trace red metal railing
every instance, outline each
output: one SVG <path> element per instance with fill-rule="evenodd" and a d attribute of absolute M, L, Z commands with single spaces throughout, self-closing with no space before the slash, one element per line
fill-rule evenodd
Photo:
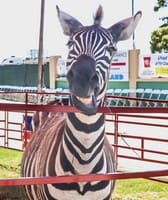
<path fill-rule="evenodd" d="M 1 132 L 0 136 L 1 140 L 0 147 L 2 144 L 2 146 L 7 148 L 16 149 L 12 147 L 10 143 L 12 142 L 15 143 L 19 141 L 19 143 L 22 139 L 22 134 L 21 129 L 22 131 L 22 125 L 24 124 L 17 122 L 11 121 L 9 118 L 9 112 L 4 111 L 6 112 L 2 113 L 4 114 L 4 119 L 1 119 L 0 124 L 1 124 L 0 129 Z"/>
<path fill-rule="evenodd" d="M 167 146 L 168 142 L 168 139 L 163 138 L 165 139 L 159 137 L 155 135 L 150 136 L 152 137 L 147 136 L 143 136 L 145 135 L 145 133 L 141 134 L 140 134 L 136 136 L 132 130 L 132 136 L 130 133 L 126 135 L 127 134 L 121 134 L 118 129 L 121 124 L 129 125 L 133 125 L 147 127 L 158 127 L 160 128 L 159 132 L 164 129 L 160 129 L 163 128 L 168 131 L 168 117 L 166 116 L 148 116 L 140 114 L 133 115 L 131 114 L 121 114 L 116 113 L 114 118 L 112 119 L 106 119 L 107 122 L 113 122 L 114 124 L 114 130 L 113 132 L 109 131 L 111 132 L 106 131 L 106 134 L 110 136 L 114 136 L 114 145 L 113 143 L 114 148 L 116 163 L 118 163 L 118 158 L 124 158 L 138 160 L 150 162 L 163 164 L 168 165 L 168 150 L 167 148 L 165 151 L 161 151 L 161 148 L 155 149 L 153 150 L 145 147 L 146 145 L 145 144 L 150 142 L 151 144 L 150 145 L 157 142 L 162 146 Z M 119 139 L 123 139 L 123 140 L 127 139 L 131 139 L 136 140 L 136 143 L 139 143 L 138 147 L 132 146 L 127 144 L 123 145 L 119 144 Z M 134 156 L 126 155 L 117 152 L 121 149 L 127 149 L 138 152 L 138 153 L 134 154 Z M 149 158 L 147 158 L 146 153 L 150 153 L 154 155 L 153 157 L 155 157 L 153 159 Z M 163 160 L 159 157 L 158 156 L 164 155 L 167 159 Z M 148 120 L 148 122 L 136 121 L 137 119 L 146 120 Z M 149 121 L 151 120 L 155 120 L 155 122 L 156 123 L 153 123 Z M 162 120 L 162 124 L 156 121 L 161 120 Z M 148 135 L 150 133 L 146 133 Z"/>
<path fill-rule="evenodd" d="M 24 185 L 43 184 L 65 183 L 80 182 L 85 182 L 98 181 L 105 180 L 126 179 L 141 178 L 158 177 L 163 176 L 167 176 L 168 174 L 168 170 L 157 170 L 153 171 L 149 171 L 133 172 L 120 172 L 105 174 L 97 174 L 83 175 L 63 176 L 43 177 L 34 177 L 18 178 L 0 179 L 0 186 L 9 186 Z"/>
<path fill-rule="evenodd" d="M 147 153 L 158 154 L 158 155 L 167 156 L 168 152 L 164 151 L 150 149 L 145 147 L 147 142 L 155 141 L 167 144 L 168 139 L 158 137 L 140 136 L 134 135 L 134 133 L 125 135 L 120 133 L 119 129 L 121 124 L 133 125 L 146 126 L 164 128 L 168 128 L 168 118 L 167 116 L 168 112 L 168 108 L 164 107 L 102 107 L 98 108 L 98 112 L 102 112 L 106 113 L 107 117 L 106 121 L 112 124 L 114 128 L 111 128 L 111 131 L 107 131 L 108 136 L 113 139 L 113 143 L 116 165 L 117 165 L 120 158 L 135 160 L 139 160 L 147 162 L 157 163 L 162 164 L 168 164 L 167 160 L 152 159 L 145 156 Z M 149 171 L 121 173 L 105 174 L 95 174 L 78 176 L 50 177 L 39 177 L 12 179 L 0 179 L 0 186 L 11 185 L 41 184 L 51 183 L 55 183 L 87 181 L 105 180 L 114 179 L 137 178 L 145 178 L 163 176 L 168 176 L 168 169 L 160 170 Z M 6 113 L 11 112 L 24 112 L 26 117 L 28 114 L 28 112 L 40 111 L 65 112 L 79 112 L 77 109 L 71 106 L 49 105 L 38 105 L 30 104 L 28 98 L 29 93 L 25 93 L 25 104 L 17 103 L 14 104 L 10 103 L 0 103 L 0 110 Z M 128 139 L 133 139 L 139 141 L 140 145 L 137 147 L 129 145 L 124 145 L 119 142 L 121 138 L 125 140 Z M 159 123 L 136 121 L 132 120 L 133 118 L 136 119 L 152 119 L 156 120 L 160 119 L 164 120 L 164 123 Z M 120 152 L 121 148 L 123 150 L 129 150 L 138 152 L 139 156 L 125 155 Z M 30 138 L 30 136 L 25 130 L 22 134 L 22 141 L 24 138 L 25 146 Z M 144 115 L 144 113 L 147 114 L 151 113 L 155 114 L 157 113 L 166 114 L 166 116 L 152 116 Z M 4 137 L 6 137 L 8 130 L 7 124 L 4 130 Z M 0 121 L 1 123 L 8 121 L 8 116 L 6 118 Z M 63 93 L 51 93 L 54 95 L 60 95 Z M 139 99 L 133 98 L 126 98 L 137 101 Z M 166 179 L 162 182 L 168 182 Z M 47 92 L 45 95 L 49 95 Z M 168 103 L 166 100 L 164 103 Z M 27 124 L 24 125 L 27 127 Z M 0 136 L 1 139 L 3 136 Z M 35 95 L 38 93 L 34 93 Z"/>
<path fill-rule="evenodd" d="M 0 146 L 7 148 L 18 150 L 23 150 L 27 144 L 30 138 L 30 131 L 26 129 L 27 125 L 27 121 L 26 119 L 24 123 L 23 120 L 23 118 L 28 116 L 25 116 L 25 112 L 20 112 L 4 111 L 3 113 L 5 118 L 0 120 Z M 18 115 L 22 116 L 22 119 L 18 120 L 14 118 L 15 114 L 16 116 Z M 11 115 L 13 115 L 13 118 L 12 120 Z M 29 112 L 26 113 L 30 114 Z M 2 115 L 0 116 L 3 118 Z"/>

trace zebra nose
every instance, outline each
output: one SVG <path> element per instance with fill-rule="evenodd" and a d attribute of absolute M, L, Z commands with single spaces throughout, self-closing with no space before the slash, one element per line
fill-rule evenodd
<path fill-rule="evenodd" d="M 71 69 L 70 69 L 67 75 L 67 78 L 69 83 L 69 87 L 70 91 L 79 96 L 88 97 L 94 95 L 98 96 L 97 95 L 99 90 L 99 81 L 98 74 L 95 72 L 89 73 L 84 76 L 83 76 L 82 72 L 78 71 L 77 71 L 73 68 Z"/>
<path fill-rule="evenodd" d="M 72 69 L 70 69 L 67 74 L 67 78 L 69 81 L 73 79 L 75 75 Z"/>
<path fill-rule="evenodd" d="M 99 77 L 97 72 L 95 72 L 91 77 L 90 82 L 91 84 L 95 95 L 97 96 L 99 92 Z"/>
<path fill-rule="evenodd" d="M 90 57 L 85 55 L 81 55 L 72 65 L 69 70 L 67 74 L 67 78 L 69 83 L 69 88 L 71 91 L 72 92 L 84 97 L 89 96 L 91 95 L 97 86 L 98 84 L 98 76 L 96 70 L 96 64 L 94 59 Z"/>
<path fill-rule="evenodd" d="M 92 74 L 90 78 L 90 82 L 93 82 L 97 84 L 99 80 L 97 72 L 96 72 Z"/>

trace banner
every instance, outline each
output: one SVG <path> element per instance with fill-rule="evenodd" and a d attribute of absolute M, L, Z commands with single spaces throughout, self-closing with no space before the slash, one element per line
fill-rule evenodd
<path fill-rule="evenodd" d="M 128 51 L 118 51 L 114 57 L 113 57 L 110 68 L 109 75 L 109 80 L 112 81 L 128 81 L 129 79 L 129 75 L 128 58 Z"/>
<path fill-rule="evenodd" d="M 164 77 L 168 77 L 168 54 L 164 53 L 160 54 L 156 54 L 146 55 L 140 55 L 139 60 L 139 77 L 142 78 L 147 78 Z"/>
<path fill-rule="evenodd" d="M 118 51 L 114 57 L 113 58 L 110 66 L 109 75 L 109 80 L 112 81 L 128 81 L 129 79 L 128 55 L 128 51 Z M 66 77 L 67 74 L 66 59 L 59 58 L 57 64 L 57 77 L 59 78 Z"/>
<path fill-rule="evenodd" d="M 58 58 L 57 64 L 56 68 L 57 66 L 57 71 L 56 69 L 57 73 L 57 77 L 59 78 L 66 77 L 67 73 L 67 69 L 66 62 L 68 62 L 64 59 L 60 58 L 59 60 Z"/>

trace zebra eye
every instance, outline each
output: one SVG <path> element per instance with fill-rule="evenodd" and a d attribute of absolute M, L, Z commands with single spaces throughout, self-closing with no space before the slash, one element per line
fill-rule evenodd
<path fill-rule="evenodd" d="M 111 52 L 112 54 L 112 52 L 116 52 L 117 50 L 118 49 L 114 46 L 112 45 L 108 45 L 110 46 L 107 46 L 107 50 Z"/>

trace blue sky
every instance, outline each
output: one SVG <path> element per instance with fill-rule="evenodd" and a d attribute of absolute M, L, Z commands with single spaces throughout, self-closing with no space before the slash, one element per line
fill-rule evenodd
<path fill-rule="evenodd" d="M 132 0 L 96 0 L 92 1 L 88 0 L 83 1 L 75 0 L 68 1 L 66 0 L 46 0 L 45 11 L 44 40 L 44 49 L 48 52 L 48 56 L 55 55 L 62 55 L 65 59 L 67 54 L 66 45 L 68 37 L 63 35 L 57 16 L 55 6 L 58 5 L 62 9 L 75 17 L 82 22 L 83 25 L 90 25 L 93 21 L 93 16 L 100 4 L 102 5 L 104 13 L 102 24 L 103 27 L 108 28 L 114 23 L 124 18 L 131 16 L 131 4 Z M 40 8 L 41 0 L 0 0 L 0 59 L 12 56 L 25 57 L 29 49 L 37 49 L 39 41 Z M 134 0 L 135 12 L 141 9 L 143 16 L 135 32 L 136 40 L 136 48 L 140 48 L 142 53 L 149 53 L 150 51 L 149 44 L 151 32 L 158 27 L 161 23 L 158 18 L 162 16 L 161 12 L 156 13 L 152 10 L 157 0 Z M 118 49 L 128 50 L 132 48 L 132 38 L 127 41 L 121 42 L 118 45 Z"/>

